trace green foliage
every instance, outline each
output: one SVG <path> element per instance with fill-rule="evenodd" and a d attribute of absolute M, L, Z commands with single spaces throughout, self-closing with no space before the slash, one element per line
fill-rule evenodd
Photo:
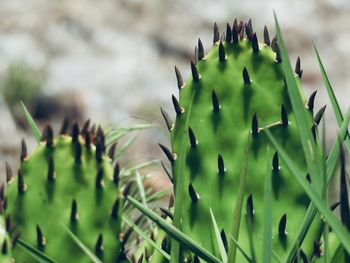
<path fill-rule="evenodd" d="M 15 111 L 18 115 L 20 111 L 18 107 L 19 102 L 22 101 L 31 109 L 34 104 L 33 104 L 40 94 L 42 92 L 43 84 L 45 80 L 45 73 L 41 70 L 37 70 L 22 62 L 18 62 L 9 66 L 6 73 L 1 89 L 5 100 L 12 112 Z"/>

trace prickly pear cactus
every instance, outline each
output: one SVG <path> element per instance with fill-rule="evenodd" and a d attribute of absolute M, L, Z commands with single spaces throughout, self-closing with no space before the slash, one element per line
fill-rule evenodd
<path fill-rule="evenodd" d="M 28 155 L 26 144 L 22 141 L 21 163 L 17 178 L 12 177 L 9 168 L 7 173 L 8 177 L 6 217 L 8 231 L 15 236 L 59 262 L 90 262 L 91 260 L 73 240 L 67 231 L 66 227 L 78 237 L 86 247 L 104 262 L 122 262 L 126 259 L 124 253 L 120 234 L 121 222 L 121 211 L 123 203 L 123 197 L 119 190 L 118 181 L 119 168 L 114 169 L 111 160 L 105 153 L 106 148 L 104 134 L 100 127 L 95 133 L 95 126 L 89 129 L 89 122 L 85 123 L 81 132 L 77 123 L 73 123 L 70 135 L 68 134 L 69 122 L 65 119 L 59 136 L 54 137 L 52 126 L 46 126 L 42 140 L 32 153 Z M 16 262 L 35 262 L 18 244 L 14 247 L 13 256 Z"/>
<path fill-rule="evenodd" d="M 179 100 L 173 95 L 172 100 L 176 114 L 175 124 L 171 121 L 168 115 L 162 110 L 167 126 L 171 133 L 172 150 L 160 145 L 171 163 L 175 197 L 174 217 L 173 224 L 220 259 L 220 256 L 212 229 L 211 208 L 222 233 L 223 239 L 229 242 L 228 253 L 239 262 L 246 262 L 241 253 L 235 249 L 230 235 L 235 237 L 242 248 L 259 262 L 262 257 L 264 181 L 267 161 L 271 163 L 271 184 L 273 191 L 272 215 L 273 237 L 273 250 L 282 260 L 290 248 L 296 236 L 310 201 L 278 156 L 274 151 L 267 152 L 268 139 L 264 133 L 265 128 L 270 130 L 306 175 L 306 165 L 300 139 L 285 82 L 278 45 L 276 38 L 270 39 L 268 31 L 264 28 L 264 43 L 259 43 L 250 21 L 246 23 L 235 21 L 232 27 L 227 25 L 226 34 L 220 37 L 217 25 L 214 26 L 214 45 L 206 55 L 201 40 L 196 48 L 196 61 L 190 63 L 192 75 L 185 83 L 179 71 L 175 66 L 179 95 Z M 318 226 L 313 225 L 304 242 L 302 256 L 312 257 L 319 244 Z M 190 261 L 190 256 L 175 242 L 171 243 L 171 257 L 180 262 Z M 310 129 L 320 121 L 322 110 L 313 121 L 312 116 L 315 92 L 305 104 L 305 110 L 310 112 Z M 295 70 L 295 78 L 300 79 L 303 73 L 298 59 Z M 244 208 L 242 214 L 235 214 L 240 204 Z"/>

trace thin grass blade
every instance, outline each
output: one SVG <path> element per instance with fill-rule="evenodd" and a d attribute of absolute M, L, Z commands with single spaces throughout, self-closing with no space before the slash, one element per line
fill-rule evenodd
<path fill-rule="evenodd" d="M 170 257 L 168 253 L 167 253 L 163 250 L 150 238 L 148 234 L 147 234 L 141 229 L 130 219 L 125 215 L 123 215 L 122 218 L 124 222 L 128 225 L 141 237 L 151 245 L 160 253 L 164 256 L 165 259 L 170 260 Z"/>
<path fill-rule="evenodd" d="M 58 262 L 54 260 L 39 250 L 35 248 L 23 240 L 21 239 L 17 239 L 17 244 L 31 256 L 39 262 L 42 263 L 56 263 Z"/>
<path fill-rule="evenodd" d="M 189 237 L 183 233 L 178 229 L 172 225 L 148 208 L 130 196 L 126 199 L 131 203 L 140 211 L 148 217 L 160 227 L 164 231 L 172 238 L 178 242 L 184 247 L 188 249 L 200 257 L 208 262 L 213 263 L 219 263 L 223 262 L 208 251 L 203 248 Z"/>
<path fill-rule="evenodd" d="M 224 244 L 223 243 L 218 226 L 213 213 L 211 209 L 210 208 L 210 212 L 213 226 L 215 234 L 217 244 L 219 248 L 221 258 L 223 263 L 227 263 L 227 255 Z"/>
<path fill-rule="evenodd" d="M 32 131 L 32 133 L 35 138 L 37 142 L 38 143 L 39 143 L 42 137 L 42 134 L 40 130 L 32 117 L 26 107 L 22 101 L 20 103 L 23 111 L 25 115 L 25 117 Z"/>

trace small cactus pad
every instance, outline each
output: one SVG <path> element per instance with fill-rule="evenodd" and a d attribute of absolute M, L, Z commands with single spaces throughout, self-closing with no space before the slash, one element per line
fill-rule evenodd
<path fill-rule="evenodd" d="M 54 137 L 52 128 L 48 125 L 43 132 L 43 139 L 31 154 L 27 154 L 26 143 L 22 141 L 21 165 L 16 178 L 8 177 L 6 218 L 10 234 L 19 235 L 20 239 L 39 250 L 58 262 L 91 262 L 89 258 L 73 240 L 64 227 L 68 227 L 86 247 L 104 262 L 122 262 L 123 248 L 120 238 L 122 199 L 118 184 L 118 176 L 114 176 L 112 162 L 105 153 L 105 142 L 104 133 L 100 127 L 95 134 L 94 129 L 89 129 L 87 123 L 80 132 L 77 122 L 72 125 L 71 134 L 67 135 L 69 122 L 65 121 L 62 126 L 60 136 Z M 13 251 L 13 256 L 16 262 L 36 262 L 21 248 L 16 245 Z"/>
<path fill-rule="evenodd" d="M 178 68 L 176 69 L 179 91 L 179 100 L 174 95 L 172 99 L 176 115 L 175 123 L 171 124 L 169 119 L 166 120 L 171 133 L 171 150 L 161 146 L 172 165 L 175 198 L 174 217 L 174 225 L 219 258 L 220 254 L 216 244 L 211 225 L 210 208 L 212 209 L 220 229 L 224 230 L 230 243 L 234 225 L 239 227 L 238 243 L 245 251 L 256 255 L 257 261 L 261 260 L 264 223 L 263 210 L 264 184 L 267 162 L 271 163 L 271 183 L 273 192 L 272 215 L 273 239 L 273 250 L 283 259 L 293 243 L 310 202 L 308 198 L 270 145 L 271 151 L 267 152 L 268 140 L 263 130 L 269 129 L 305 174 L 307 170 L 299 134 L 284 78 L 278 44 L 276 38 L 270 39 L 267 29 L 264 30 L 264 43 L 259 43 L 250 20 L 247 24 L 235 22 L 232 27 L 228 24 L 226 33 L 220 37 L 216 24 L 214 28 L 214 45 L 205 56 L 203 44 L 199 41 L 196 59 L 191 62 L 191 77 L 184 83 Z M 317 224 L 312 227 L 305 240 L 303 249 L 308 256 L 312 255 L 314 242 L 318 237 Z M 243 203 L 240 223 L 233 220 L 235 208 L 241 186 L 244 190 Z M 176 242 L 172 242 L 171 256 L 183 261 L 185 253 Z M 300 81 L 302 70 L 298 59 L 295 77 Z M 314 124 L 311 111 L 305 101 L 305 111 L 309 111 L 310 130 Z M 247 168 L 243 181 L 242 176 L 246 149 L 249 149 L 246 160 Z M 237 250 L 235 262 L 246 262 L 241 253 Z"/>

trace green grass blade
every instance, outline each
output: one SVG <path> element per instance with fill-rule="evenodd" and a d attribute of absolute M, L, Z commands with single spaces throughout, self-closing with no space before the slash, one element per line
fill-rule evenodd
<path fill-rule="evenodd" d="M 222 261 L 203 248 L 189 237 L 183 233 L 178 229 L 169 223 L 154 212 L 130 196 L 126 199 L 131 203 L 140 211 L 148 217 L 160 227 L 164 231 L 172 238 L 178 242 L 184 247 L 188 249 L 200 257 L 208 262 L 213 263 L 220 263 Z"/>
<path fill-rule="evenodd" d="M 127 169 L 122 169 L 120 173 L 120 177 L 127 177 L 134 173 L 135 172 L 141 169 L 146 168 L 153 165 L 160 163 L 160 160 L 158 159 L 154 160 L 153 160 L 136 165 Z"/>
<path fill-rule="evenodd" d="M 217 244 L 219 248 L 221 258 L 223 263 L 227 263 L 227 255 L 224 244 L 223 243 L 218 226 L 213 213 L 211 209 L 210 208 L 210 212 L 213 226 L 215 234 Z"/>
<path fill-rule="evenodd" d="M 23 240 L 21 239 L 17 239 L 17 244 L 31 256 L 39 262 L 42 263 L 56 263 L 58 262 L 52 259 L 48 256 L 39 250 L 33 247 Z"/>
<path fill-rule="evenodd" d="M 237 249 L 241 252 L 244 257 L 248 262 L 253 263 L 253 261 L 246 251 L 241 247 L 236 239 L 231 235 L 230 234 L 230 238 L 235 245 L 236 245 Z"/>
<path fill-rule="evenodd" d="M 25 117 L 32 131 L 32 133 L 38 143 L 39 143 L 42 137 L 42 134 L 40 130 L 32 117 L 26 107 L 22 101 L 20 103 L 23 111 L 25 115 Z"/>
<path fill-rule="evenodd" d="M 125 215 L 123 215 L 122 218 L 124 222 L 128 225 L 141 237 L 156 249 L 159 253 L 163 255 L 165 259 L 170 260 L 170 258 L 169 254 L 164 251 L 143 231 L 130 219 Z"/>
<path fill-rule="evenodd" d="M 341 111 L 333 89 L 328 76 L 325 69 L 316 46 L 314 46 L 314 51 L 315 51 L 318 62 L 323 80 L 332 106 L 333 111 L 335 115 L 338 126 L 340 127 L 343 121 L 343 115 Z M 348 131 L 347 133 L 347 137 L 345 140 L 345 144 L 349 152 L 350 152 L 350 139 Z"/>
<path fill-rule="evenodd" d="M 237 247 L 233 240 L 238 240 L 239 234 L 240 225 L 242 212 L 243 200 L 245 190 L 246 180 L 247 168 L 248 158 L 251 140 L 251 136 L 249 133 L 245 149 L 243 160 L 243 164 L 240 173 L 240 179 L 239 183 L 238 192 L 234 208 L 233 219 L 232 218 L 233 226 L 231 232 L 233 239 L 230 239 L 229 246 L 228 262 L 233 263 L 234 263 L 236 259 L 236 255 Z"/>
<path fill-rule="evenodd" d="M 293 258 L 297 252 L 304 239 L 311 224 L 317 213 L 317 209 L 313 203 L 311 203 L 306 213 L 298 233 L 289 252 L 285 262 L 291 262 Z M 330 182 L 335 171 L 340 152 L 340 144 L 338 139 L 336 139 L 331 149 L 326 162 L 327 178 L 327 185 Z M 350 110 L 348 110 L 340 129 L 338 134 L 338 138 L 342 141 L 345 137 L 350 118 Z"/>
<path fill-rule="evenodd" d="M 275 139 L 271 132 L 268 130 L 264 131 L 271 142 L 275 147 L 287 166 L 290 171 L 291 171 L 295 178 L 316 207 L 323 216 L 325 220 L 332 228 L 334 232 L 346 250 L 346 251 L 350 252 L 350 235 L 342 224 L 330 210 L 323 200 L 319 193 L 309 183 L 304 177 L 304 175 L 299 169 L 281 146 Z"/>
<path fill-rule="evenodd" d="M 271 261 L 272 249 L 272 212 L 271 214 L 272 208 L 272 198 L 271 175 L 271 163 L 269 159 L 267 157 L 267 168 L 265 176 L 264 195 L 264 205 L 263 203 L 264 211 L 264 225 L 263 248 L 263 255 L 262 262 L 265 263 L 270 263 Z M 267 149 L 267 156 L 269 156 L 268 153 L 269 153 L 269 149 Z"/>
<path fill-rule="evenodd" d="M 70 230 L 67 226 L 62 223 L 63 226 L 65 230 L 72 239 L 78 246 L 86 255 L 93 263 L 102 263 L 96 256 L 89 248 L 85 246 L 81 240 L 72 232 Z"/>
<path fill-rule="evenodd" d="M 310 118 L 305 108 L 305 104 L 302 97 L 300 88 L 297 82 L 292 69 L 290 63 L 289 59 L 282 36 L 279 24 L 275 13 L 274 12 L 276 32 L 281 55 L 282 62 L 282 66 L 284 71 L 287 87 L 291 102 L 293 110 L 295 114 L 296 122 L 298 128 L 307 165 L 313 184 L 320 184 L 322 171 L 321 166 L 322 162 L 320 152 L 314 141 L 311 129 L 311 126 L 309 126 Z M 316 185 L 316 189 L 321 189 L 320 185 Z"/>
<path fill-rule="evenodd" d="M 134 136 L 128 140 L 125 144 L 124 143 L 120 149 L 119 148 L 115 155 L 115 159 L 116 159 L 123 155 L 130 147 L 136 140 L 138 136 L 139 135 L 136 135 Z"/>

